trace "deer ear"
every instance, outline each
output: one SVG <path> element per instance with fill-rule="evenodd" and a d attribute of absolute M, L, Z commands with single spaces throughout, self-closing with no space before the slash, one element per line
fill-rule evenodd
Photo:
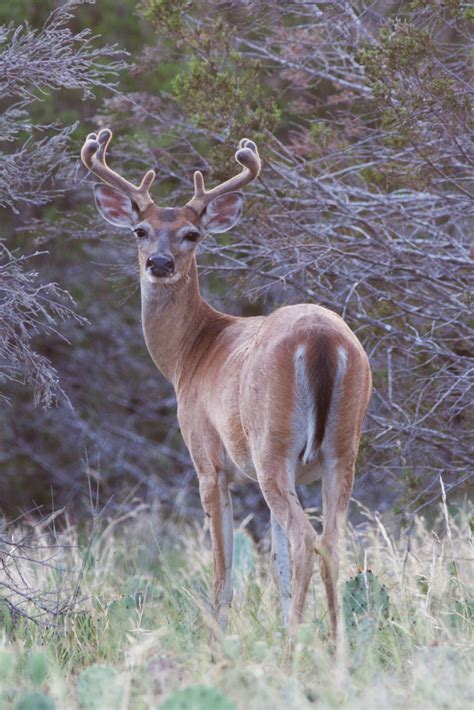
<path fill-rule="evenodd" d="M 137 221 L 139 214 L 138 210 L 130 198 L 124 193 L 110 186 L 101 184 L 94 184 L 94 190 L 95 202 L 98 210 L 105 220 L 118 227 L 129 228 L 134 225 Z"/>
<path fill-rule="evenodd" d="M 205 230 L 214 233 L 222 233 L 227 231 L 233 227 L 239 220 L 242 214 L 244 202 L 243 194 L 239 192 L 232 192 L 216 197 L 210 201 L 203 213 L 201 217 L 201 223 Z"/>

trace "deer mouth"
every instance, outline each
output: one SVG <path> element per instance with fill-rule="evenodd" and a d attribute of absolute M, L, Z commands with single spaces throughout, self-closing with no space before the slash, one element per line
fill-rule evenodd
<path fill-rule="evenodd" d="M 148 282 L 159 285 L 163 285 L 172 284 L 176 283 L 181 277 L 181 272 L 175 271 L 172 275 L 160 276 L 156 276 L 152 274 L 148 269 L 146 272 Z"/>

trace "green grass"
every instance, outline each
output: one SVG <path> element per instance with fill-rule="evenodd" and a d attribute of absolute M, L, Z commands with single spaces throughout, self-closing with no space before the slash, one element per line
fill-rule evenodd
<path fill-rule="evenodd" d="M 280 621 L 275 591 L 269 582 L 267 540 L 256 546 L 240 531 L 236 585 L 238 589 L 227 635 L 223 636 L 215 624 L 209 606 L 212 565 L 206 530 L 197 525 L 164 522 L 144 508 L 112 521 L 96 520 L 90 529 L 78 531 L 73 525 L 56 534 L 53 523 L 13 530 L 19 547 L 7 544 L 11 529 L 1 535 L 4 567 L 0 572 L 0 600 L 6 596 L 18 611 L 0 601 L 0 707 L 27 710 L 46 708 L 142 709 L 149 708 L 245 709 L 312 708 L 472 708 L 473 649 L 472 630 L 474 604 L 467 577 L 472 553 L 468 514 L 459 510 L 449 516 L 445 506 L 438 520 L 428 526 L 419 518 L 409 533 L 391 534 L 377 517 L 356 529 L 349 528 L 341 552 L 341 586 L 360 569 L 370 569 L 390 595 L 388 613 L 356 616 L 348 626 L 342 648 L 334 656 L 328 636 L 328 618 L 316 564 L 307 612 L 291 654 Z M 209 690 L 185 690 L 191 686 L 203 686 Z"/>

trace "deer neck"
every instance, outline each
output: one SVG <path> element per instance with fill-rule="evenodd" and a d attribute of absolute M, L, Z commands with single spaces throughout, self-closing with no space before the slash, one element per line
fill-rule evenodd
<path fill-rule="evenodd" d="M 181 372 L 186 366 L 186 361 L 192 345 L 206 328 L 217 317 L 228 318 L 213 309 L 202 297 L 200 291 L 196 260 L 194 258 L 188 274 L 175 284 L 161 285 L 150 283 L 143 275 L 141 281 L 142 321 L 146 345 L 153 360 L 162 374 L 174 384 L 178 382 Z"/>

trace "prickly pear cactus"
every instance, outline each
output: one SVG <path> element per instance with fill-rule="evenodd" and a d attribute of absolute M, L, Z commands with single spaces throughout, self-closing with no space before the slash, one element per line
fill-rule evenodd
<path fill-rule="evenodd" d="M 233 559 L 233 573 L 234 585 L 237 592 L 241 591 L 252 574 L 255 568 L 255 555 L 254 544 L 250 536 L 243 531 L 237 531 L 234 536 Z"/>
<path fill-rule="evenodd" d="M 40 692 L 30 692 L 20 696 L 14 706 L 14 710 L 55 710 L 55 705 L 51 698 Z"/>
<path fill-rule="evenodd" d="M 136 611 L 138 607 L 137 599 L 131 595 L 127 595 L 110 603 L 107 608 L 107 614 L 110 621 L 114 624 L 128 626 L 136 617 Z"/>
<path fill-rule="evenodd" d="M 78 701 L 81 707 L 85 710 L 117 710 L 122 707 L 124 691 L 122 682 L 117 671 L 113 668 L 109 666 L 100 664 L 95 664 L 83 670 L 78 679 L 76 689 Z"/>
<path fill-rule="evenodd" d="M 159 710 L 237 710 L 236 705 L 215 688 L 203 686 L 191 686 L 181 690 L 175 691 L 159 706 Z"/>
<path fill-rule="evenodd" d="M 388 618 L 389 608 L 389 597 L 385 588 L 377 577 L 369 570 L 365 572 L 361 572 L 346 582 L 343 594 L 343 611 L 347 629 L 353 629 L 358 627 L 362 621 L 368 617 L 378 621 Z"/>
<path fill-rule="evenodd" d="M 252 654 L 254 660 L 259 662 L 264 660 L 268 653 L 269 649 L 267 642 L 263 640 L 257 640 L 254 644 Z"/>
<path fill-rule="evenodd" d="M 229 658 L 236 661 L 242 656 L 242 651 L 241 640 L 238 635 L 227 635 L 224 639 L 223 644 L 223 648 L 226 655 Z"/>
<path fill-rule="evenodd" d="M 2 650 L 0 653 L 0 681 L 7 680 L 12 677 L 14 671 L 17 664 L 17 658 L 16 654 L 12 651 L 6 650 Z"/>
<path fill-rule="evenodd" d="M 41 685 L 47 677 L 49 668 L 49 662 L 47 656 L 41 651 L 33 649 L 28 653 L 27 662 L 27 672 L 33 684 L 37 685 Z"/>

